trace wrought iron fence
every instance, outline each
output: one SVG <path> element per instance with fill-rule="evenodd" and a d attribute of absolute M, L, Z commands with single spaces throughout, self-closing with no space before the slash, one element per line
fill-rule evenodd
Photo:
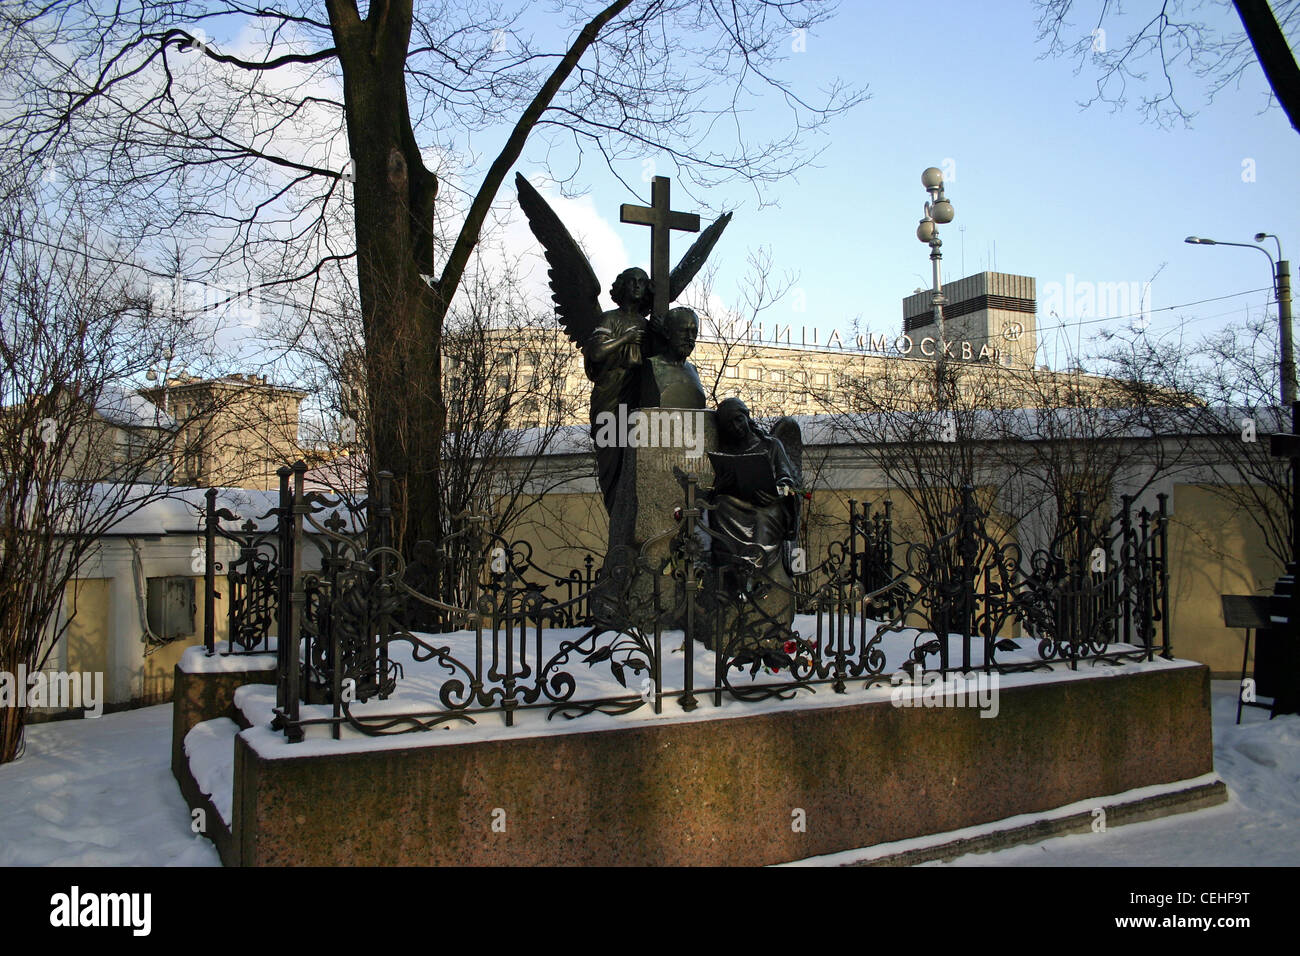
<path fill-rule="evenodd" d="M 203 520 L 204 548 L 204 645 L 209 655 L 215 654 L 217 601 L 223 597 L 216 587 L 217 574 L 224 573 L 228 644 L 224 653 L 260 653 L 268 650 L 270 637 L 276 632 L 291 566 L 284 559 L 286 552 L 285 532 L 287 525 L 281 515 L 286 495 L 286 476 L 292 471 L 281 468 L 281 505 L 261 515 L 249 516 L 242 525 L 223 526 L 222 521 L 238 522 L 241 516 L 217 505 L 218 489 L 210 488 L 206 494 L 206 506 Z M 218 540 L 232 543 L 237 555 L 226 563 L 216 560 Z M 259 528 L 258 522 L 275 518 L 275 526 L 269 530 Z"/>
<path fill-rule="evenodd" d="M 408 562 L 392 545 L 390 479 L 382 475 L 376 496 L 357 506 L 303 488 L 304 465 L 281 470 L 281 493 L 273 530 L 221 528 L 237 516 L 217 509 L 209 492 L 206 639 L 212 653 L 213 542 L 218 535 L 238 544 L 238 557 L 226 568 L 232 650 L 264 648 L 271 629 L 294 639 L 280 641 L 275 725 L 295 742 L 313 725 L 326 725 L 336 737 L 345 726 L 368 735 L 402 733 L 501 713 L 509 726 L 522 711 L 542 710 L 550 717 L 626 713 L 646 706 L 661 714 L 666 700 L 689 712 L 704 699 L 753 701 L 890 681 L 885 644 L 893 634 L 912 637 L 902 667 L 946 672 L 1007 672 L 1067 663 L 1170 657 L 1165 496 L 1153 513 L 1124 497 L 1120 516 L 1106 523 L 1084 512 L 1077 500 L 1051 543 L 1024 556 L 1018 545 L 993 535 L 970 487 L 948 518 L 948 533 L 928 542 L 896 542 L 891 508 L 852 501 L 841 532 L 814 561 L 804 556 L 793 576 L 782 579 L 746 564 L 720 561 L 710 548 L 709 503 L 687 475 L 675 526 L 600 575 L 590 554 L 580 568 L 558 573 L 539 567 L 529 545 L 494 534 L 484 519 L 467 516 L 441 549 L 473 556 L 469 595 L 458 605 L 438 598 L 435 555 Z M 415 684 L 402 661 L 421 668 L 421 694 L 403 692 Z M 666 635 L 682 646 L 664 650 Z"/>

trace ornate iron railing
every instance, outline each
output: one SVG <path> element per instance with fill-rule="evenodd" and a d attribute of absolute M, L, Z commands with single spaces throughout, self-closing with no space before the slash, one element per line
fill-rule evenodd
<path fill-rule="evenodd" d="M 238 522 L 241 516 L 217 505 L 218 489 L 207 490 L 202 529 L 204 537 L 204 644 L 208 654 L 215 654 L 217 602 L 223 597 L 216 587 L 217 574 L 224 573 L 228 642 L 224 654 L 266 653 L 270 648 L 270 637 L 282 631 L 282 615 L 286 612 L 290 564 L 285 558 L 293 543 L 286 535 L 287 524 L 283 519 L 287 496 L 287 477 L 292 470 L 282 467 L 279 506 L 263 514 L 248 517 L 241 526 L 223 526 L 222 521 Z M 236 556 L 225 563 L 217 560 L 217 541 L 230 542 L 236 550 Z M 258 522 L 275 518 L 275 525 L 268 529 L 259 527 Z"/>
<path fill-rule="evenodd" d="M 485 519 L 464 515 L 442 551 L 472 556 L 469 593 L 459 605 L 440 600 L 428 574 L 415 573 L 391 543 L 391 479 L 381 476 L 376 497 L 356 507 L 303 488 L 304 465 L 283 471 L 274 531 L 224 530 L 210 494 L 207 532 L 238 542 L 241 556 L 230 564 L 231 632 L 245 649 L 267 634 L 270 606 L 279 634 L 279 672 L 275 725 L 296 741 L 314 724 L 372 735 L 402 733 L 501 713 L 508 726 L 524 711 L 543 710 L 550 717 L 626 713 L 646 706 L 661 714 L 667 700 L 689 712 L 703 699 L 753 701 L 890 681 L 885 643 L 894 635 L 911 636 L 903 669 L 1004 672 L 1082 662 L 1170 657 L 1165 497 L 1153 513 L 1124 497 L 1118 519 L 1098 522 L 1076 502 L 1053 541 L 1025 557 L 1017 544 L 993 535 L 971 488 L 963 489 L 945 534 L 930 542 L 895 542 L 891 508 L 852 502 L 842 531 L 815 560 L 799 555 L 793 576 L 768 575 L 743 562 L 726 564 L 711 551 L 710 507 L 691 476 L 683 476 L 683 502 L 672 527 L 600 576 L 590 554 L 579 569 L 557 574 L 539 567 L 529 546 L 492 533 Z M 424 666 L 413 684 L 401 660 Z M 1024 653 L 1024 638 L 1036 643 L 1036 657 Z"/>

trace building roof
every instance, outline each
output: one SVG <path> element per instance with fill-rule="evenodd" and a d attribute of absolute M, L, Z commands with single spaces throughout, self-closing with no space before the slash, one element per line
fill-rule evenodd
<path fill-rule="evenodd" d="M 1250 417 L 1258 435 L 1289 431 L 1289 412 L 1280 408 L 1216 408 L 1190 407 L 1177 409 L 1067 408 L 1024 408 L 962 412 L 963 420 L 973 424 L 978 441 L 1035 441 L 1103 439 L 1145 439 L 1189 434 L 1189 418 L 1198 417 L 1195 435 L 1241 433 L 1243 418 Z M 941 412 L 933 411 L 876 414 L 846 413 L 790 416 L 800 425 L 805 446 L 851 445 L 864 443 L 864 436 L 883 436 L 886 441 L 916 441 L 915 423 L 933 423 Z M 595 450 L 587 424 L 556 427 L 545 448 L 546 455 L 590 454 Z M 532 428 L 517 430 L 522 440 L 505 453 L 508 457 L 527 457 L 535 454 L 549 429 Z M 757 417 L 760 425 L 770 425 L 773 419 Z"/>
<path fill-rule="evenodd" d="M 174 419 L 142 394 L 117 386 L 108 386 L 101 391 L 95 404 L 95 412 L 108 423 L 124 427 L 169 429 L 175 426 Z"/>
<path fill-rule="evenodd" d="M 232 373 L 228 375 L 210 378 L 202 378 L 184 375 L 176 375 L 167 379 L 165 389 L 170 392 L 216 387 L 245 389 L 252 388 L 275 392 L 305 396 L 309 394 L 304 390 L 293 387 L 269 383 L 264 375 Z M 156 395 L 164 389 L 163 385 L 156 385 L 144 390 Z"/>

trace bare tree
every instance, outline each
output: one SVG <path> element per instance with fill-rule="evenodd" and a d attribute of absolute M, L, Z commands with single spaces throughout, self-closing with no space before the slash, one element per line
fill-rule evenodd
<path fill-rule="evenodd" d="M 693 359 L 699 371 L 707 402 L 713 405 L 730 396 L 741 393 L 752 413 L 760 417 L 783 414 L 784 389 L 775 390 L 763 377 L 746 377 L 743 372 L 761 376 L 763 371 L 757 333 L 767 315 L 787 297 L 797 281 L 797 275 L 788 271 L 777 276 L 769 248 L 759 248 L 748 253 L 746 270 L 739 281 L 731 305 L 723 306 L 715 296 L 716 266 L 708 266 L 692 285 L 684 302 L 699 314 L 701 342 Z"/>
<path fill-rule="evenodd" d="M 94 232 L 64 209 L 53 227 L 42 216 L 40 198 L 26 194 L 27 202 L 6 207 L 0 227 L 0 492 L 0 668 L 13 699 L 0 704 L 0 764 L 21 753 L 28 689 L 15 675 L 43 669 L 75 613 L 75 587 L 68 587 L 99 546 L 101 536 L 124 518 L 168 492 L 176 430 L 175 420 L 140 397 L 133 388 L 164 348 L 181 353 L 185 331 L 159 318 L 132 278 L 94 255 Z"/>
<path fill-rule="evenodd" d="M 548 311 L 539 314 L 518 294 L 519 283 L 513 271 L 495 275 L 479 268 L 452 309 L 443 339 L 449 413 L 442 460 L 442 535 L 463 530 L 471 516 L 488 518 L 487 530 L 505 538 L 559 484 L 587 474 L 549 468 L 548 458 L 579 411 L 567 380 L 574 370 L 572 345 Z M 447 548 L 449 573 L 441 576 L 441 598 L 450 603 L 464 602 L 468 594 L 468 574 L 478 573 L 478 566 L 464 551 L 465 539 L 457 537 L 455 547 Z"/>
<path fill-rule="evenodd" d="M 236 275 L 260 291 L 294 301 L 301 322 L 318 314 L 317 290 L 334 274 L 354 273 L 360 303 L 373 466 L 396 474 L 399 541 L 438 537 L 441 524 L 440 454 L 446 421 L 441 369 L 443 327 L 502 182 L 532 137 L 541 137 L 556 159 L 555 180 L 572 183 L 589 152 L 616 171 L 627 160 L 662 160 L 695 187 L 739 177 L 760 187 L 800 166 L 814 154 L 808 134 L 864 96 L 837 85 L 814 104 L 783 83 L 777 71 L 796 34 L 822 23 L 832 8 L 812 0 L 743 0 L 725 5 L 689 0 L 563 2 L 544 32 L 492 3 L 415 4 L 414 0 L 331 0 L 250 6 L 239 0 L 173 0 L 102 7 L 71 0 L 6 4 L 0 26 L 15 107 L 4 116 L 0 164 L 31 169 L 40 160 L 100 206 L 126 243 L 150 244 L 160 235 L 192 243 L 202 277 Z M 789 131 L 767 142 L 722 137 L 718 114 L 738 115 L 768 90 L 788 109 Z M 504 138 L 487 167 L 456 165 L 484 135 Z M 231 37 L 218 43 L 205 30 Z"/>
<path fill-rule="evenodd" d="M 1079 5 L 1073 0 L 1036 0 L 1039 40 L 1047 44 L 1048 55 L 1075 59 L 1078 73 L 1088 64 L 1097 73 L 1096 94 L 1082 105 L 1104 102 L 1117 109 L 1128 105 L 1131 85 L 1140 90 L 1139 108 L 1144 119 L 1161 126 L 1177 123 L 1188 124 L 1195 114 L 1179 98 L 1174 77 L 1183 70 L 1205 83 L 1207 100 L 1238 82 L 1252 65 L 1258 63 L 1293 127 L 1300 131 L 1300 73 L 1286 37 L 1300 27 L 1300 3 L 1290 0 L 1269 5 L 1265 0 L 1233 0 L 1241 31 L 1205 20 L 1203 0 L 1168 0 L 1128 6 L 1127 10 L 1111 0 Z M 1223 9 L 1228 3 L 1208 3 L 1210 9 Z M 1080 13 L 1080 22 L 1071 23 L 1070 14 Z"/>
<path fill-rule="evenodd" d="M 951 529 L 951 514 L 961 505 L 961 487 L 988 485 L 989 464 L 979 453 L 979 445 L 990 438 L 990 424 L 985 410 L 996 404 L 994 394 L 998 367 L 954 362 L 922 361 L 895 357 L 875 360 L 861 370 L 843 372 L 836 389 L 826 396 L 838 413 L 839 426 L 863 446 L 869 460 L 877 467 L 891 490 L 910 505 L 909 513 L 899 516 L 899 528 L 912 540 L 936 541 Z"/>
<path fill-rule="evenodd" d="M 1113 516 L 1119 491 L 1135 496 L 1185 463 L 1189 441 L 1180 424 L 1190 400 L 1186 394 L 1156 382 L 1155 370 L 1134 362 L 1120 363 L 1117 350 L 1108 364 L 1096 361 L 1109 375 L 1077 370 L 1065 373 L 976 362 L 921 362 L 898 358 L 875 359 L 862 375 L 846 375 L 838 394 L 841 425 L 861 442 L 895 495 L 910 505 L 909 513 L 899 514 L 899 526 L 930 543 L 952 528 L 951 516 L 960 505 L 962 485 L 976 487 L 982 509 L 997 519 L 985 529 L 993 539 L 1048 542 L 1060 532 L 1075 506 L 1104 521 Z"/>
<path fill-rule="evenodd" d="M 1245 518 L 1258 529 L 1267 548 L 1282 567 L 1291 559 L 1292 486 L 1288 461 L 1270 456 L 1268 434 L 1289 431 L 1289 411 L 1278 405 L 1279 358 L 1275 319 L 1260 317 L 1233 324 L 1189 342 L 1176 334 L 1161 338 L 1138 336 L 1112 342 L 1102 358 L 1116 375 L 1131 381 L 1142 381 L 1172 398 L 1164 408 L 1165 431 L 1179 434 L 1181 442 L 1193 447 L 1202 482 L 1227 506 L 1233 516 Z"/>
<path fill-rule="evenodd" d="M 1104 526 L 1117 516 L 1121 494 L 1136 498 L 1188 462 L 1189 440 L 1179 425 L 1185 396 L 1159 387 L 1141 377 L 1142 368 L 1110 369 L 1111 375 L 1088 373 L 1081 368 L 1064 374 L 1034 367 L 1015 374 L 1016 403 L 990 410 L 990 442 L 984 454 L 1010 477 L 999 494 L 1002 511 L 1012 523 L 1022 544 L 1033 540 L 1042 545 L 1061 537 L 1069 524 L 1068 516 L 1077 509 Z M 1061 545 L 1067 553 L 1071 546 L 1067 540 Z"/>
<path fill-rule="evenodd" d="M 569 422 L 585 417 L 577 404 L 585 399 L 586 389 L 575 390 L 574 348 L 548 311 L 528 301 L 517 263 L 490 262 L 477 255 L 449 314 L 442 340 L 443 388 L 447 397 L 448 416 L 441 449 L 440 526 L 430 545 L 466 528 L 468 522 L 486 520 L 485 530 L 507 537 L 554 485 L 581 476 L 555 467 L 548 459 Z M 337 311 L 315 325 L 297 346 L 294 377 L 305 385 L 313 412 L 310 481 L 357 509 L 368 493 L 369 464 L 376 452 L 369 423 L 360 310 L 342 289 Z M 469 560 L 464 537 L 458 536 L 446 546 L 445 575 L 418 583 L 448 602 L 465 601 L 471 575 L 482 562 Z M 427 564 L 435 548 L 421 549 L 420 561 Z"/>

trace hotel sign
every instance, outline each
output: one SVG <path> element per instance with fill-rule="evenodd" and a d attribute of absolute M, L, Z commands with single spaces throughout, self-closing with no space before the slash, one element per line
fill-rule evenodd
<path fill-rule="evenodd" d="M 762 323 L 754 323 L 741 338 L 741 342 L 759 345 L 802 347 L 849 350 L 891 357 L 911 356 L 915 352 L 924 357 L 937 357 L 941 352 L 944 356 L 964 360 L 1000 360 L 1003 351 L 986 343 L 974 343 L 967 341 L 949 341 L 927 336 L 917 339 L 906 333 L 899 335 L 891 340 L 888 334 L 863 333 L 850 337 L 850 346 L 839 330 L 833 330 L 825 344 L 819 342 L 818 328 L 799 327 L 800 342 L 792 342 L 794 327 L 789 324 L 775 323 L 768 340 L 764 338 L 764 327 Z M 1025 333 L 1021 323 L 1011 323 L 1003 331 L 1003 339 L 1015 342 Z"/>

